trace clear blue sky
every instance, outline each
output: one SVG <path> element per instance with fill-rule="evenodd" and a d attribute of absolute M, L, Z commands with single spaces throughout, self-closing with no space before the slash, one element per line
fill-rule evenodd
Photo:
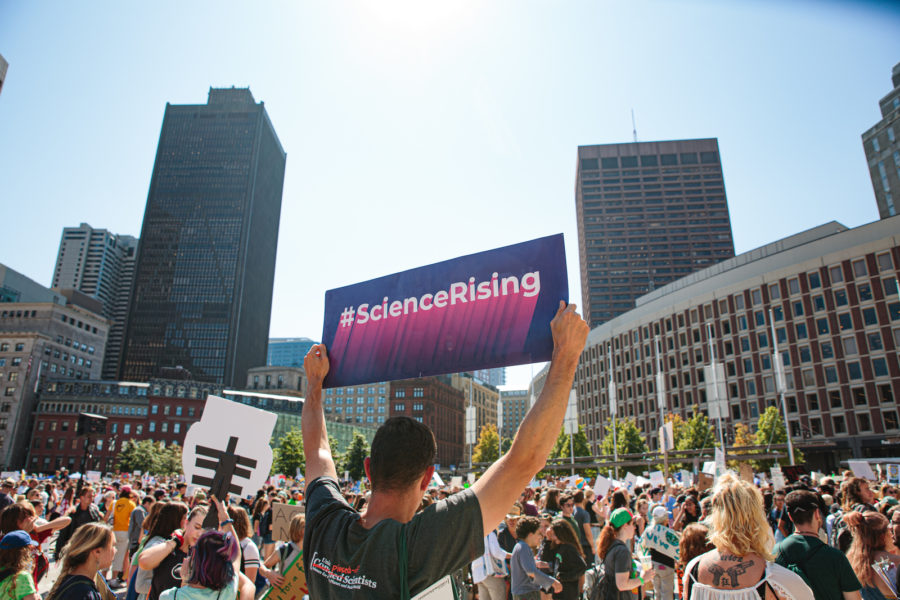
<path fill-rule="evenodd" d="M 324 293 L 327 289 L 465 254 L 560 232 L 566 235 L 571 298 L 580 299 L 574 196 L 576 146 L 632 140 L 631 109 L 635 111 L 639 140 L 718 137 L 736 246 L 739 253 L 832 219 L 853 227 L 878 218 L 859 135 L 880 118 L 877 101 L 890 90 L 891 67 L 900 60 L 900 11 L 896 3 L 818 1 L 572 2 L 420 0 L 353 2 L 37 2 L 0 0 L 0 51 L 11 64 L 0 102 L 0 261 L 49 286 L 62 228 L 83 223 L 138 236 L 165 103 L 204 103 L 209 86 L 247 86 L 265 106 L 288 155 L 270 335 L 321 337 Z M 524 388 L 532 369 L 513 369 L 511 386 Z"/>

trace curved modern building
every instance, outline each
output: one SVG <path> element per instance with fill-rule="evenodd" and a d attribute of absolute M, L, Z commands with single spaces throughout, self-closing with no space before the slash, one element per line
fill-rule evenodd
<path fill-rule="evenodd" d="M 718 381 L 727 436 L 733 435 L 734 424 L 745 423 L 754 431 L 760 414 L 771 404 L 780 406 L 778 378 L 773 363 L 773 332 L 784 369 L 784 387 L 791 438 L 807 442 L 804 449 L 808 461 L 818 468 L 837 468 L 839 460 L 852 456 L 896 455 L 900 436 L 897 400 L 900 396 L 900 301 L 897 278 L 900 261 L 900 219 L 898 215 L 852 229 L 833 221 L 735 257 L 678 280 L 637 299 L 635 308 L 592 330 L 576 374 L 575 385 L 579 400 L 580 419 L 596 452 L 610 415 L 608 384 L 611 372 L 616 388 L 618 417 L 634 417 L 654 451 L 658 448 L 657 370 L 663 375 L 665 411 L 689 417 L 696 408 L 708 414 L 713 407 L 707 400 L 704 367 L 709 364 L 711 347 L 722 368 L 723 381 Z M 657 338 L 661 368 L 657 369 Z"/>

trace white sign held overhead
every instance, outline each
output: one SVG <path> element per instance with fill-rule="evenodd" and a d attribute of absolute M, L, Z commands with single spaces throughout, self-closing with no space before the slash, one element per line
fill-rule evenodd
<path fill-rule="evenodd" d="M 101 478 L 101 473 L 98 471 L 94 471 L 88 470 L 85 474 L 85 480 L 91 482 L 100 482 Z"/>
<path fill-rule="evenodd" d="M 611 486 L 610 480 L 603 476 L 598 474 L 593 489 L 595 494 L 599 497 L 605 497 Z"/>
<path fill-rule="evenodd" d="M 461 488 L 462 486 L 463 481 L 462 476 L 452 476 L 451 479 L 450 486 L 453 488 Z"/>
<path fill-rule="evenodd" d="M 877 477 L 868 462 L 863 460 L 848 460 L 848 465 L 850 469 L 856 477 L 860 477 L 872 481 L 877 481 Z"/>
<path fill-rule="evenodd" d="M 637 483 L 637 477 L 634 473 L 630 472 L 626 476 L 624 482 L 626 488 L 630 495 L 632 493 Z"/>
<path fill-rule="evenodd" d="M 564 422 L 564 430 L 567 435 L 571 435 L 577 433 L 578 429 L 577 397 L 574 389 L 570 391 L 565 417 Z"/>
<path fill-rule="evenodd" d="M 269 441 L 277 419 L 275 414 L 212 395 L 207 398 L 201 420 L 191 426 L 185 437 L 182 460 L 186 483 L 209 489 L 223 500 L 230 493 L 241 496 L 251 495 L 263 486 L 270 472 L 273 456 Z"/>
<path fill-rule="evenodd" d="M 655 486 L 665 486 L 665 482 L 664 475 L 662 471 L 651 471 L 649 474 L 649 479 L 651 484 Z"/>

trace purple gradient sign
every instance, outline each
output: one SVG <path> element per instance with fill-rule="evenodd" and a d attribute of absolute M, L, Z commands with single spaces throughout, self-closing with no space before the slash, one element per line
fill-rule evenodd
<path fill-rule="evenodd" d="M 322 339 L 328 350 L 331 368 L 323 386 L 328 388 L 546 361 L 551 358 L 553 345 L 549 324 L 556 312 L 560 300 L 568 301 L 568 285 L 563 234 L 551 236 L 466 256 L 327 291 Z"/>

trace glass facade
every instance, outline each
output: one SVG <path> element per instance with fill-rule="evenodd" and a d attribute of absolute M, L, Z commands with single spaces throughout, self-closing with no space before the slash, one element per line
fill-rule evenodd
<path fill-rule="evenodd" d="M 231 385 L 243 385 L 248 367 L 265 365 L 285 162 L 286 158 L 262 103 L 256 104 L 248 89 L 210 89 L 208 105 L 167 105 L 144 218 L 122 364 L 122 379 L 147 381 L 163 367 L 183 366 L 196 380 Z"/>

